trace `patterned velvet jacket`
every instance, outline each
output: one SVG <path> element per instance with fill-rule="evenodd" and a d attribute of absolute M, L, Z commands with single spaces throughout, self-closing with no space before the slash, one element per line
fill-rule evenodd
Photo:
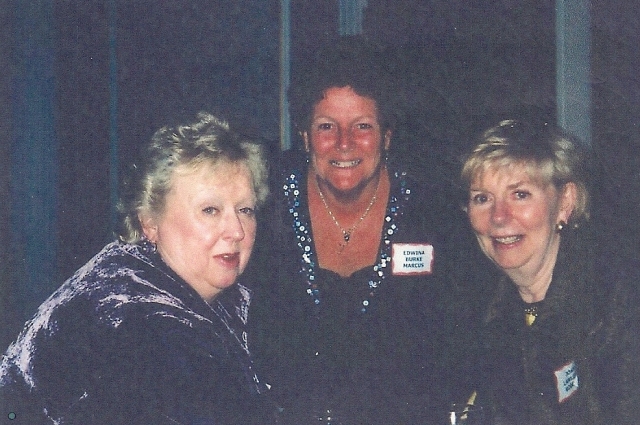
<path fill-rule="evenodd" d="M 270 412 L 263 400 L 265 389 L 254 373 L 244 329 L 251 292 L 242 285 L 236 285 L 226 291 L 211 304 L 207 304 L 192 288 L 165 265 L 149 243 L 134 245 L 115 242 L 108 245 L 76 273 L 42 304 L 14 343 L 9 346 L 0 366 L 0 385 L 4 416 L 11 415 L 13 424 L 143 424 L 226 424 L 269 423 Z"/>

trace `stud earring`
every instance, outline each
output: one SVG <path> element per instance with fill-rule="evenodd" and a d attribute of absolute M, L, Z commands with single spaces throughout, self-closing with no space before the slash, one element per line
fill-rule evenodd
<path fill-rule="evenodd" d="M 556 232 L 559 233 L 565 228 L 566 224 L 566 222 L 562 220 L 556 224 L 555 229 L 556 227 Z"/>

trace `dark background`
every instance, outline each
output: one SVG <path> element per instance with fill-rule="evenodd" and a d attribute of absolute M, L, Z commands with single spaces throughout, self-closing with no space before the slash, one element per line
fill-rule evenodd
<path fill-rule="evenodd" d="M 112 239 L 113 167 L 121 174 L 146 140 L 162 125 L 191 120 L 198 111 L 207 110 L 228 119 L 234 128 L 277 147 L 279 134 L 279 1 L 275 0 L 126 0 L 0 0 L 0 101 L 0 238 L 1 347 L 5 347 L 39 303 L 76 269 Z M 397 91 L 406 100 L 395 142 L 399 149 L 410 152 L 415 164 L 438 162 L 454 176 L 456 156 L 478 129 L 513 110 L 536 109 L 555 117 L 555 1 L 543 0 L 369 0 L 364 13 L 364 35 L 390 47 L 389 61 L 400 78 Z M 602 161 L 604 194 L 612 208 L 600 216 L 618 232 L 637 237 L 640 190 L 639 130 L 640 104 L 640 5 L 636 0 L 593 0 L 591 4 L 592 33 L 593 149 Z M 291 14 L 292 73 L 319 45 L 338 38 L 338 4 L 332 0 L 293 0 Z M 26 172 L 45 164 L 49 188 L 28 187 L 26 196 L 39 199 L 48 223 L 21 212 L 21 185 Z M 47 276 L 34 276 L 29 269 L 40 257 L 49 263 Z M 26 120 L 35 105 L 42 108 L 39 121 Z M 45 89 L 34 94 L 28 90 L 35 77 Z M 35 165 L 24 158 L 37 151 L 41 159 Z M 636 237 L 632 237 L 626 249 L 639 250 Z M 119 145 L 115 158 L 109 146 Z M 54 167 L 45 159 L 54 158 Z"/>

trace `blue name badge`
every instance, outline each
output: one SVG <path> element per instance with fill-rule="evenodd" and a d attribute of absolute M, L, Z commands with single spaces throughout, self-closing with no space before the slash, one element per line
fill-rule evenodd
<path fill-rule="evenodd" d="M 563 403 L 577 391 L 579 386 L 578 379 L 577 368 L 574 360 L 554 372 L 555 376 L 558 395 L 558 402 Z"/>
<path fill-rule="evenodd" d="M 432 273 L 434 258 L 434 247 L 430 244 L 393 243 L 392 248 L 392 275 L 426 275 Z"/>

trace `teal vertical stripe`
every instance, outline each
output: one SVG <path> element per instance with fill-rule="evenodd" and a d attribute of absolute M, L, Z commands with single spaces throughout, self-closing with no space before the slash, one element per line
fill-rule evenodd
<path fill-rule="evenodd" d="M 592 137 L 591 74 L 591 33 L 590 0 L 556 0 L 556 90 L 558 122 L 564 129 L 576 135 L 585 143 L 590 145 Z"/>
<path fill-rule="evenodd" d="M 55 93 L 53 35 L 53 6 L 51 0 L 17 0 L 13 3 L 15 15 L 13 61 L 16 66 L 12 88 L 13 123 L 14 133 L 11 149 L 11 248 L 17 263 L 14 272 L 16 311 L 26 317 L 30 316 L 57 284 L 57 233 L 58 145 L 55 132 L 54 111 Z"/>
<path fill-rule="evenodd" d="M 346 35 L 355 35 L 363 33 L 363 10 L 367 5 L 367 0 L 338 0 L 339 8 L 339 34 L 343 36 Z"/>
<path fill-rule="evenodd" d="M 292 147 L 291 136 L 291 122 L 288 95 L 288 91 L 290 83 L 290 75 L 291 61 L 290 57 L 291 43 L 291 19 L 290 14 L 291 4 L 291 0 L 280 0 L 281 7 L 280 26 L 280 146 L 281 150 L 287 150 Z"/>

